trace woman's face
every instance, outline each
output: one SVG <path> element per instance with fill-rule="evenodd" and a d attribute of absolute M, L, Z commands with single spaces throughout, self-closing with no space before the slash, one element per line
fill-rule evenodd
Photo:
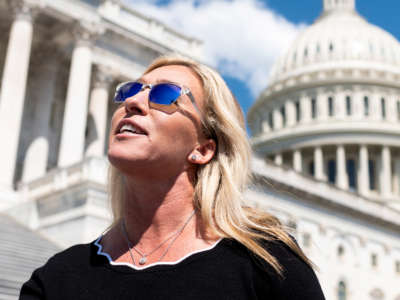
<path fill-rule="evenodd" d="M 118 107 L 113 116 L 110 130 L 108 155 L 110 162 L 124 174 L 135 174 L 139 171 L 156 171 L 160 174 L 185 170 L 188 165 L 188 158 L 193 150 L 204 138 L 201 133 L 201 124 L 200 117 L 187 95 L 180 96 L 178 100 L 179 108 L 174 112 L 169 112 L 153 106 L 148 99 L 149 89 L 145 89 L 134 96 L 125 100 L 125 102 Z M 201 82 L 195 73 L 187 67 L 178 65 L 160 67 L 144 75 L 140 79 L 141 83 L 152 84 L 163 82 L 171 82 L 189 88 L 201 110 L 204 104 L 204 97 Z M 139 129 L 138 133 L 121 132 L 119 129 L 125 122 Z"/>

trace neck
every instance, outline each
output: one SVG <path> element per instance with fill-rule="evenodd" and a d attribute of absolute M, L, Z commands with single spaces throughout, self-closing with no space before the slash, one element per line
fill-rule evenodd
<path fill-rule="evenodd" d="M 128 236 L 132 244 L 150 248 L 178 230 L 185 222 L 189 217 L 194 209 L 193 204 L 194 188 L 187 173 L 183 173 L 176 177 L 162 181 L 158 179 L 156 183 L 150 180 L 141 180 L 127 176 L 125 178 L 124 204 L 123 215 L 126 225 Z M 187 224 L 184 234 L 196 234 L 196 222 L 192 220 Z"/>

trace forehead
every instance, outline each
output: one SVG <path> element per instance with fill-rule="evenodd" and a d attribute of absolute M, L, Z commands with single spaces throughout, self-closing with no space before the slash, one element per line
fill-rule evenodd
<path fill-rule="evenodd" d="M 200 79 L 196 73 L 188 67 L 180 65 L 170 65 L 168 66 L 163 66 L 155 69 L 150 72 L 143 75 L 143 76 L 139 79 L 145 83 L 170 82 L 187 87 L 193 92 L 200 93 L 202 88 Z"/>

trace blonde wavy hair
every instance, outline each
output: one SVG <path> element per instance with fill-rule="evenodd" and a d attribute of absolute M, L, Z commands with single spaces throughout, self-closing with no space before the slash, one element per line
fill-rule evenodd
<path fill-rule="evenodd" d="M 251 156 L 251 148 L 247 137 L 243 113 L 235 98 L 220 75 L 210 67 L 185 57 L 175 54 L 168 54 L 154 60 L 143 74 L 148 73 L 157 68 L 170 65 L 179 65 L 188 67 L 201 79 L 205 96 L 204 103 L 204 133 L 214 139 L 217 145 L 217 150 L 212 160 L 208 163 L 198 167 L 195 186 L 194 206 L 200 214 L 207 231 L 217 236 L 236 240 L 252 252 L 272 266 L 279 275 L 283 275 L 283 270 L 278 260 L 262 245 L 267 241 L 280 241 L 284 243 L 308 264 L 313 266 L 296 243 L 291 238 L 277 218 L 263 211 L 248 207 L 243 198 L 243 194 L 251 180 L 250 162 Z M 111 164 L 109 183 L 111 205 L 115 224 L 121 219 L 124 199 L 122 174 Z"/>

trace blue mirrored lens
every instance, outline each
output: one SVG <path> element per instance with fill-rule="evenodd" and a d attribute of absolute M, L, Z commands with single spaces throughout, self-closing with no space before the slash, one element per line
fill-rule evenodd
<path fill-rule="evenodd" d="M 122 102 L 131 97 L 139 93 L 143 85 L 141 83 L 135 82 L 129 82 L 124 85 L 119 89 L 115 99 L 116 102 Z"/>
<path fill-rule="evenodd" d="M 169 105 L 173 103 L 181 94 L 181 89 L 180 87 L 173 84 L 163 83 L 161 84 L 155 85 L 151 90 L 149 96 L 149 100 L 154 103 L 166 105 Z"/>

